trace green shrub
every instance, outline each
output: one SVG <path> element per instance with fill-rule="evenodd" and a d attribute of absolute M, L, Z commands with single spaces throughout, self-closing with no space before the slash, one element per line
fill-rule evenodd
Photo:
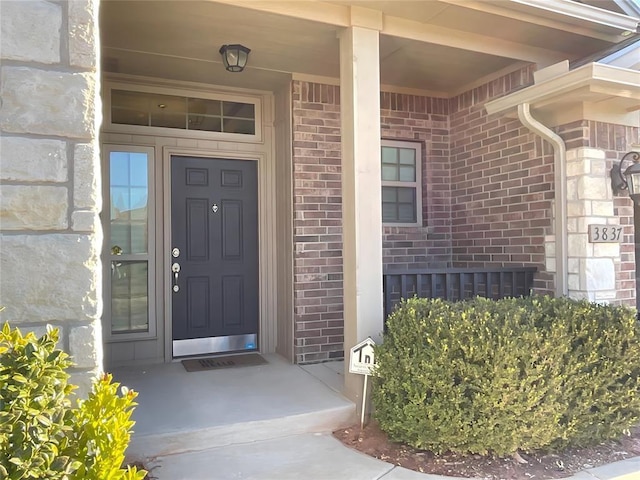
<path fill-rule="evenodd" d="M 88 399 L 73 406 L 69 396 L 75 387 L 69 384 L 67 370 L 72 364 L 65 353 L 57 349 L 58 330 L 51 330 L 39 339 L 32 333 L 23 336 L 17 328 L 12 330 L 6 322 L 0 332 L 0 478 L 16 479 L 125 480 L 141 480 L 147 472 L 121 467 L 133 423 L 130 419 L 136 393 L 124 390 L 122 397 L 117 394 L 118 384 L 111 383 L 111 377 L 106 375 L 96 382 Z"/>
<path fill-rule="evenodd" d="M 422 299 L 405 300 L 389 318 L 383 344 L 376 348 L 377 369 L 373 384 L 375 415 L 382 429 L 393 439 L 422 449 L 504 455 L 516 452 L 584 445 L 617 437 L 640 420 L 640 330 L 633 310 L 561 298 L 532 297 L 494 301 L 480 298 L 463 302 Z"/>

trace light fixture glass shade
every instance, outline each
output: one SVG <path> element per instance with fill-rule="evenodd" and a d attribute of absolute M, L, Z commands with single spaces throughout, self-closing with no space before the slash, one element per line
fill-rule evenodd
<path fill-rule="evenodd" d="M 630 196 L 636 195 L 640 194 L 640 163 L 634 163 L 625 170 L 624 175 L 626 181 Z"/>
<path fill-rule="evenodd" d="M 240 44 L 232 44 L 230 45 L 223 45 L 219 51 L 222 57 L 223 63 L 227 71 L 232 72 L 241 72 L 246 66 L 250 49 Z"/>

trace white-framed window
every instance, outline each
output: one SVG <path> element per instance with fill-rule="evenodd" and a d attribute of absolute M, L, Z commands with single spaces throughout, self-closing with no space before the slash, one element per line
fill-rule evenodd
<path fill-rule="evenodd" d="M 156 336 L 155 313 L 155 271 L 153 258 L 155 254 L 154 177 L 155 151 L 153 147 L 112 145 L 103 145 L 103 189 L 104 269 L 105 273 L 104 290 L 104 306 L 108 339 L 126 339 L 147 338 Z"/>
<path fill-rule="evenodd" d="M 421 144 L 416 142 L 389 140 L 381 140 L 382 195 L 382 218 L 383 224 L 398 226 L 422 226 L 422 191 L 421 162 L 422 154 Z"/>
<path fill-rule="evenodd" d="M 180 88 L 112 81 L 107 81 L 104 89 L 105 107 L 104 112 L 106 129 L 110 131 L 162 136 L 174 136 L 228 140 L 244 142 L 262 142 L 261 119 L 261 100 L 255 96 L 213 92 Z"/>

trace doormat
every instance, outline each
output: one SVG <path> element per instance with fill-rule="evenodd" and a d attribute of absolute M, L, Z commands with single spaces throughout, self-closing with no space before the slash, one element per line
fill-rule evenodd
<path fill-rule="evenodd" d="M 260 354 L 244 354 L 242 355 L 236 355 L 217 357 L 212 357 L 182 360 L 183 367 L 189 372 L 192 372 L 219 369 L 227 368 L 262 365 L 268 363 Z"/>

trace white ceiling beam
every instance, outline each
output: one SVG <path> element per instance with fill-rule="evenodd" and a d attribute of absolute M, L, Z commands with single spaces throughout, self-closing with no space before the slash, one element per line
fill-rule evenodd
<path fill-rule="evenodd" d="M 384 27 L 381 33 L 392 36 L 426 42 L 469 51 L 508 58 L 545 65 L 549 65 L 566 59 L 566 54 L 483 35 L 470 33 L 438 26 L 424 24 L 416 21 L 394 17 L 384 16 Z"/>
<path fill-rule="evenodd" d="M 566 55 L 558 52 L 492 37 L 433 25 L 402 18 L 384 15 L 381 33 L 392 36 L 456 48 L 491 55 L 540 64 L 544 66 L 566 59 Z M 352 23 L 351 6 L 299 0 L 293 1 L 246 0 L 216 0 L 216 2 L 245 8 L 334 25 L 340 27 L 349 27 Z"/>
<path fill-rule="evenodd" d="M 621 39 L 618 34 L 611 34 L 580 26 L 552 19 L 521 12 L 503 7 L 504 3 L 485 2 L 470 0 L 437 0 L 443 3 L 457 6 L 521 21 L 540 26 L 547 27 L 583 36 L 603 40 L 613 43 L 617 42 Z"/>
<path fill-rule="evenodd" d="M 216 3 L 221 3 L 259 11 L 323 23 L 336 26 L 347 27 L 351 25 L 351 10 L 349 5 L 340 5 L 304 0 L 287 0 L 281 1 L 275 0 L 212 0 Z"/>

